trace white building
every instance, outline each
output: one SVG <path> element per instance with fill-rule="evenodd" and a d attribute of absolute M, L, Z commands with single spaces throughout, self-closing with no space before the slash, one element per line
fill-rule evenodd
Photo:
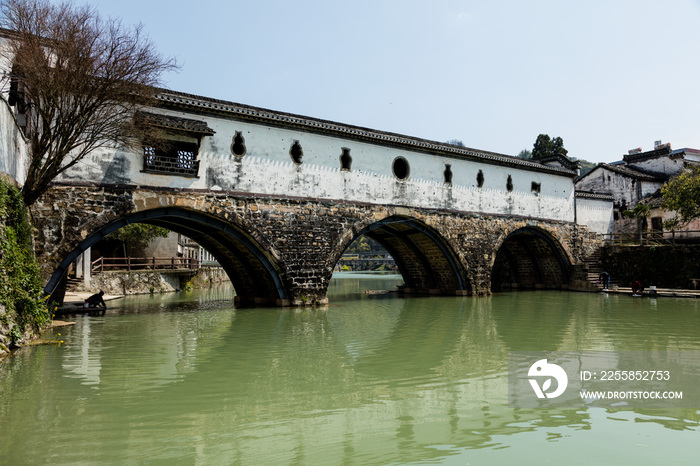
<path fill-rule="evenodd" d="M 663 231 L 663 222 L 671 217 L 673 213 L 665 212 L 660 205 L 660 189 L 666 181 L 679 174 L 689 165 L 700 164 L 700 150 L 684 148 L 672 151 L 670 144 L 661 144 L 657 141 L 654 150 L 643 152 L 639 149 L 632 150 L 620 162 L 599 164 L 591 171 L 576 181 L 576 189 L 581 192 L 607 194 L 613 197 L 613 222 L 609 233 L 629 233 L 636 232 L 638 228 L 637 220 L 624 215 L 624 211 L 632 211 L 639 202 L 649 203 L 652 208 L 649 216 L 650 222 L 641 222 L 643 230 Z"/>

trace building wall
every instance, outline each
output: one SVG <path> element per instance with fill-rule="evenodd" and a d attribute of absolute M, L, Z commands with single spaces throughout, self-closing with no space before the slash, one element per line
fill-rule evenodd
<path fill-rule="evenodd" d="M 691 237 L 695 238 L 700 237 L 700 219 L 696 219 L 686 224 L 680 225 L 672 229 L 677 232 L 675 236 L 677 238 L 686 238 Z M 660 218 L 662 223 L 670 220 L 674 218 L 676 213 L 675 211 L 667 211 L 661 207 L 656 207 L 651 209 L 649 213 L 646 231 L 653 231 L 652 219 Z M 670 234 L 667 230 L 667 232 L 665 236 L 669 238 Z"/>
<path fill-rule="evenodd" d="M 663 186 L 663 182 L 647 181 L 641 181 L 641 186 L 640 190 L 641 196 L 637 201 L 645 198 L 655 193 Z"/>
<path fill-rule="evenodd" d="M 13 56 L 8 39 L 3 35 L 2 31 L 0 31 L 0 73 L 9 73 L 12 67 Z"/>
<path fill-rule="evenodd" d="M 0 172 L 10 177 L 21 185 L 25 183 L 28 163 L 28 146 L 21 131 L 17 125 L 11 109 L 4 97 L 0 95 Z"/>
<path fill-rule="evenodd" d="M 685 160 L 688 161 L 696 162 L 700 162 L 700 150 L 694 149 L 684 149 L 684 151 L 683 155 Z"/>
<path fill-rule="evenodd" d="M 12 64 L 8 40 L 0 34 L 0 172 L 14 179 L 19 185 L 23 185 L 26 179 L 28 164 L 28 146 L 21 130 L 17 125 L 12 109 L 7 102 L 9 84 L 6 80 L 11 70 Z"/>
<path fill-rule="evenodd" d="M 609 194 L 613 196 L 615 205 L 618 207 L 624 206 L 624 209 L 631 209 L 643 198 L 655 192 L 662 187 L 662 182 L 646 181 L 639 181 L 604 168 L 597 168 L 576 183 L 577 190 Z"/>
<path fill-rule="evenodd" d="M 671 158 L 667 155 L 661 156 L 647 159 L 647 160 L 628 162 L 628 166 L 651 172 L 669 175 L 669 176 L 678 174 L 684 169 L 684 162 L 683 158 Z"/>
<path fill-rule="evenodd" d="M 536 171 L 438 155 L 378 144 L 218 117 L 170 112 L 174 115 L 206 121 L 217 134 L 203 137 L 198 158 L 200 162 L 199 178 L 143 173 L 143 154 L 114 148 L 97 151 L 63 176 L 65 182 L 121 184 L 221 191 L 290 197 L 366 202 L 382 205 L 404 205 L 427 208 L 512 215 L 573 222 L 573 181 L 570 176 Z M 406 181 L 397 180 L 392 171 L 392 163 L 398 157 L 406 158 L 410 167 L 410 175 Z M 242 158 L 232 154 L 231 145 L 237 131 L 245 138 L 246 153 Z M 302 163 L 296 165 L 289 154 L 294 141 L 299 141 L 303 151 Z M 349 149 L 352 162 L 350 170 L 341 170 L 340 158 L 344 148 Z M 445 164 L 451 164 L 452 184 L 444 183 Z M 477 187 L 477 175 L 481 169 L 484 177 L 484 187 Z M 540 184 L 540 193 L 532 192 L 532 182 Z M 506 190 L 508 175 L 512 181 L 512 191 Z"/>
<path fill-rule="evenodd" d="M 594 199 L 576 196 L 576 203 L 577 224 L 586 225 L 591 232 L 603 234 L 609 234 L 613 232 L 614 221 L 613 220 L 613 204 L 610 200 L 602 199 Z"/>

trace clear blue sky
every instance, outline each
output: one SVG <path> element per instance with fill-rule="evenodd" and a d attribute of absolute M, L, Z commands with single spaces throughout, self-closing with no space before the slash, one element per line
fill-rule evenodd
<path fill-rule="evenodd" d="M 655 140 L 671 143 L 673 148 L 700 147 L 700 0 L 631 0 L 545 1 L 487 0 L 469 1 L 445 0 L 296 1 L 290 0 L 184 1 L 86 0 L 106 16 L 122 18 L 127 25 L 141 22 L 163 55 L 177 57 L 182 70 L 164 77 L 164 85 L 174 90 L 439 141 L 458 139 L 470 147 L 513 155 L 531 146 L 539 133 L 562 137 L 570 156 L 597 162 L 618 160 L 631 148 L 651 149 Z"/>

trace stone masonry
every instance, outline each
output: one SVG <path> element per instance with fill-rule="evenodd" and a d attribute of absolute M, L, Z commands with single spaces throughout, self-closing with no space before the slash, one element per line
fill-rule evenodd
<path fill-rule="evenodd" d="M 53 292 L 69 264 L 77 255 L 109 232 L 128 223 L 140 221 L 164 226 L 192 237 L 216 256 L 230 277 L 241 302 L 299 305 L 327 302 L 326 292 L 333 269 L 346 247 L 361 233 L 379 240 L 395 258 L 406 283 L 405 293 L 456 295 L 482 295 L 491 293 L 493 269 L 501 270 L 499 281 L 511 286 L 551 288 L 567 288 L 575 278 L 584 258 L 598 246 L 596 238 L 580 225 L 564 222 L 359 203 L 337 203 L 298 198 L 244 197 L 225 192 L 109 186 L 66 185 L 54 186 L 32 209 L 38 258 L 48 283 L 46 291 Z"/>

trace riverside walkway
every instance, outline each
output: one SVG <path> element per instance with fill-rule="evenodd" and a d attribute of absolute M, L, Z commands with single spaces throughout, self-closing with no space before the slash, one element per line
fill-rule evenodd
<path fill-rule="evenodd" d="M 700 298 L 700 290 L 664 288 L 657 288 L 655 293 L 649 293 L 648 289 L 643 290 L 641 297 L 649 297 L 653 298 L 666 297 L 689 298 Z M 619 288 L 605 290 L 602 292 L 610 294 L 623 294 L 631 296 L 633 290 L 629 287 L 617 287 Z"/>

